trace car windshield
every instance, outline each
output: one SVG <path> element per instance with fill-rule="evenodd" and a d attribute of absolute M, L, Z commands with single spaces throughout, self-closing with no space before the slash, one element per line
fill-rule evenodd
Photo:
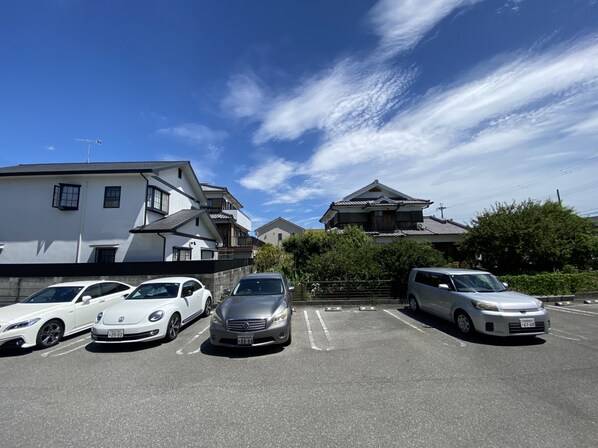
<path fill-rule="evenodd" d="M 482 293 L 491 292 L 501 292 L 506 290 L 505 286 L 492 274 L 468 274 L 464 275 L 455 275 L 451 276 L 456 288 L 460 292 L 478 292 Z"/>
<path fill-rule="evenodd" d="M 283 290 L 282 280 L 274 278 L 262 278 L 260 279 L 244 279 L 240 281 L 234 289 L 231 295 L 236 296 L 259 295 L 269 295 L 282 294 Z"/>
<path fill-rule="evenodd" d="M 151 283 L 139 285 L 130 295 L 127 296 L 126 300 L 137 300 L 156 299 L 173 298 L 177 297 L 179 289 L 179 283 Z"/>
<path fill-rule="evenodd" d="M 83 288 L 83 286 L 66 286 L 62 287 L 48 287 L 30 296 L 21 302 L 23 303 L 64 303 L 71 302 L 79 293 Z"/>

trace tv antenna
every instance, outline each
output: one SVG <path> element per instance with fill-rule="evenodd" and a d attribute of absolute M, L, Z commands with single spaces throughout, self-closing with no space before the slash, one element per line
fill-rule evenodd
<path fill-rule="evenodd" d="M 75 140 L 85 142 L 88 144 L 87 155 L 86 163 L 90 163 L 90 146 L 93 142 L 93 144 L 101 145 L 102 143 L 102 141 L 98 139 L 86 139 L 78 138 Z"/>
<path fill-rule="evenodd" d="M 444 219 L 444 211 L 447 207 L 442 204 L 444 203 L 439 203 L 440 206 L 436 208 L 436 210 L 440 210 L 441 214 L 441 219 Z"/>

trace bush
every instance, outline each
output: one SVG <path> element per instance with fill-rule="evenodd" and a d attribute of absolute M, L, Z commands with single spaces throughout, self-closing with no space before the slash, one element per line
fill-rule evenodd
<path fill-rule="evenodd" d="M 549 274 L 525 275 L 506 275 L 500 276 L 501 280 L 509 285 L 509 289 L 531 295 L 539 296 L 550 295 L 561 295 L 574 294 L 578 292 L 591 290 L 596 287 L 596 281 L 593 277 L 586 273 L 569 274 L 551 273 Z"/>

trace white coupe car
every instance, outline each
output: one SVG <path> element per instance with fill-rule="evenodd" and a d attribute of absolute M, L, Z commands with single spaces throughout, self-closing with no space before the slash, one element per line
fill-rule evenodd
<path fill-rule="evenodd" d="M 92 326 L 98 313 L 113 304 L 123 300 L 125 296 L 133 290 L 130 285 L 113 281 L 95 280 L 97 281 L 82 281 L 54 284 L 39 291 L 19 303 L 0 308 L 0 345 L 12 344 L 26 348 L 36 346 L 40 348 L 50 347 L 58 343 L 62 337 L 88 329 Z"/>
<path fill-rule="evenodd" d="M 174 340 L 182 327 L 200 316 L 208 317 L 211 313 L 212 299 L 211 292 L 200 282 L 194 278 L 182 277 L 168 277 L 155 279 L 142 283 L 123 301 L 99 313 L 91 330 L 92 338 L 97 343 L 122 343 L 163 339 L 167 342 Z"/>

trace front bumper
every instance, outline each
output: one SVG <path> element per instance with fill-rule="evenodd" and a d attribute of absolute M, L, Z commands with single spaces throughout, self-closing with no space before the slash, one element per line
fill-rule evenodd
<path fill-rule="evenodd" d="M 91 329 L 91 337 L 94 342 L 99 343 L 105 343 L 112 344 L 150 341 L 164 338 L 166 334 L 167 319 L 163 318 L 160 322 L 148 322 L 147 324 L 124 326 L 98 324 L 94 324 Z M 109 330 L 123 330 L 123 336 L 118 338 L 108 337 Z"/>
<path fill-rule="evenodd" d="M 502 311 L 500 312 L 476 310 L 470 312 L 470 316 L 477 331 L 484 334 L 506 337 L 517 336 L 534 336 L 548 333 L 550 329 L 550 319 L 547 311 L 543 310 L 523 313 L 518 311 Z M 532 318 L 534 326 L 527 326 Z"/>
<path fill-rule="evenodd" d="M 280 322 L 271 325 L 267 328 L 261 330 L 251 331 L 232 331 L 227 329 L 222 325 L 211 322 L 210 327 L 210 341 L 213 346 L 234 347 L 254 347 L 281 344 L 286 344 L 291 336 L 291 319 L 288 318 Z M 239 343 L 239 337 L 246 337 L 253 336 L 253 343 L 249 344 Z"/>
<path fill-rule="evenodd" d="M 15 345 L 24 348 L 28 348 L 36 346 L 37 342 L 37 335 L 39 331 L 39 325 L 32 325 L 34 326 L 9 331 L 0 333 L 0 346 L 7 345 Z"/>

